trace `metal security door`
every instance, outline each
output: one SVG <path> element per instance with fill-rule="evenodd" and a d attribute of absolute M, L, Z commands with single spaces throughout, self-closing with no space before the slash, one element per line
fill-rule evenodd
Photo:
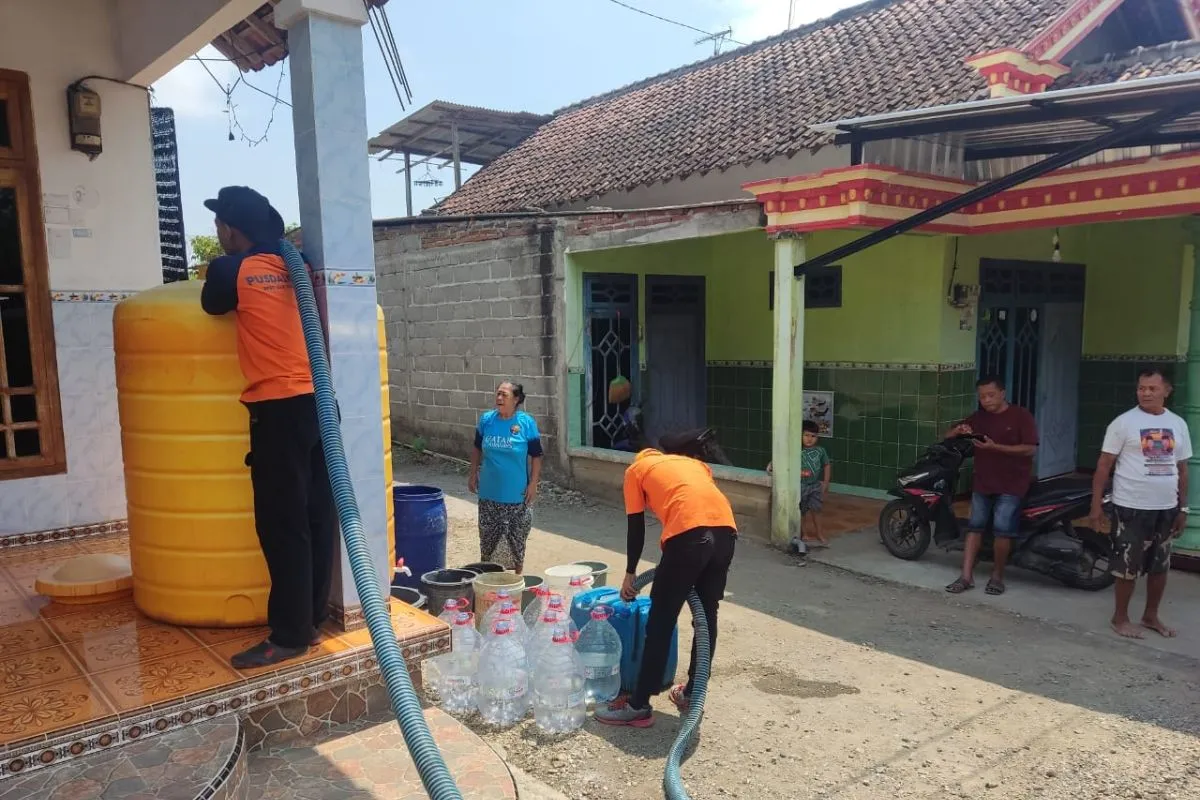
<path fill-rule="evenodd" d="M 648 385 L 645 389 L 644 417 L 647 435 L 653 442 L 664 433 L 703 426 L 706 420 L 705 331 L 704 315 L 705 285 L 703 277 L 682 277 L 648 276 L 646 280 L 646 334 Z"/>
<path fill-rule="evenodd" d="M 1078 427 L 1078 394 L 1083 324 L 1083 307 L 1081 303 L 1047 303 L 1042 307 L 1040 364 L 1041 376 L 1037 389 L 1038 399 L 1036 416 L 1040 440 L 1036 466 L 1038 478 L 1066 473 L 1075 470 Z"/>
<path fill-rule="evenodd" d="M 1074 467 L 1078 421 L 1078 383 L 1082 344 L 1082 313 L 1085 271 L 1083 265 L 1048 262 L 1005 261 L 980 259 L 981 294 L 977 343 L 977 367 L 979 376 L 997 376 L 1006 382 L 1008 400 L 1032 412 L 1038 424 L 1040 443 L 1035 469 L 1039 478 L 1071 471 Z"/>
<path fill-rule="evenodd" d="M 637 276 L 624 274 L 611 275 L 585 274 L 584 287 L 585 345 L 587 349 L 586 388 L 588 419 L 587 444 L 610 449 L 624 428 L 622 415 L 637 398 L 638 366 L 636 335 L 637 311 Z M 630 398 L 619 403 L 609 403 L 609 385 L 618 377 L 624 377 L 633 384 L 633 392 Z"/>
<path fill-rule="evenodd" d="M 981 308 L 978 341 L 978 372 L 980 377 L 998 377 L 1006 383 L 1008 401 L 1036 413 L 1040 323 L 1039 310 L 1035 307 L 993 306 Z"/>

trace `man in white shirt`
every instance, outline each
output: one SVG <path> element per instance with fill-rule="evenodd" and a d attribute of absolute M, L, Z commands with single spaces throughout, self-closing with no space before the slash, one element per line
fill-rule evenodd
<path fill-rule="evenodd" d="M 1095 474 L 1090 518 L 1092 526 L 1099 531 L 1102 512 L 1102 498 L 1109 473 L 1113 474 L 1112 558 L 1110 566 L 1116 579 L 1115 610 L 1111 623 L 1115 632 L 1124 637 L 1143 638 L 1142 627 L 1166 637 L 1176 636 L 1176 631 L 1161 622 L 1159 608 L 1166 586 L 1171 557 L 1171 542 L 1182 533 L 1187 519 L 1188 463 L 1192 450 L 1189 430 L 1184 420 L 1164 407 L 1173 387 L 1160 370 L 1150 368 L 1139 373 L 1137 388 L 1138 406 L 1118 416 L 1107 429 Z M 1139 575 L 1147 575 L 1147 600 L 1140 627 L 1129 620 L 1128 607 Z"/>

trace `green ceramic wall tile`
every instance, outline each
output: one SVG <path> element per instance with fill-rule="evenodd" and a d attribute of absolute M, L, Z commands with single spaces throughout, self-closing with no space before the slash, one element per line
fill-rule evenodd
<path fill-rule="evenodd" d="M 1187 395 L 1181 389 L 1186 372 L 1182 363 L 1173 361 L 1165 362 L 1146 362 L 1131 360 L 1110 361 L 1084 360 L 1080 370 L 1080 405 L 1076 457 L 1078 466 L 1089 469 L 1094 468 L 1106 428 L 1112 419 L 1135 405 L 1135 390 L 1138 372 L 1147 367 L 1157 367 L 1176 384 L 1176 389 L 1167 406 L 1177 408 Z"/>

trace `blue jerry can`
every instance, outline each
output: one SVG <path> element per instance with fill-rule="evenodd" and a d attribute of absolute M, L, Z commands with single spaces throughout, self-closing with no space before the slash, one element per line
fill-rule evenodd
<path fill-rule="evenodd" d="M 631 603 L 620 600 L 619 589 L 611 587 L 603 587 L 583 591 L 576 595 L 572 603 L 571 618 L 580 630 L 590 619 L 590 613 L 596 606 L 607 606 L 612 610 L 609 620 L 619 635 L 622 643 L 621 676 L 622 691 L 631 693 L 635 690 L 644 648 L 645 632 L 652 601 L 648 596 L 640 595 Z M 673 683 L 678 661 L 678 628 L 672 630 L 669 654 L 660 689 L 668 689 Z"/>

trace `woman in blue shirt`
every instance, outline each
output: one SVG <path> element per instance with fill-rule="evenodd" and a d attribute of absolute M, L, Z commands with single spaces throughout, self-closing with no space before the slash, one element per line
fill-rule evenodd
<path fill-rule="evenodd" d="M 478 494 L 480 548 L 482 560 L 500 563 L 518 574 L 522 574 L 526 543 L 532 524 L 531 508 L 536 498 L 543 454 L 539 431 L 533 417 L 521 409 L 525 396 L 522 384 L 506 380 L 498 386 L 495 396 L 496 409 L 482 414 L 477 427 L 468 483 L 469 490 Z"/>

